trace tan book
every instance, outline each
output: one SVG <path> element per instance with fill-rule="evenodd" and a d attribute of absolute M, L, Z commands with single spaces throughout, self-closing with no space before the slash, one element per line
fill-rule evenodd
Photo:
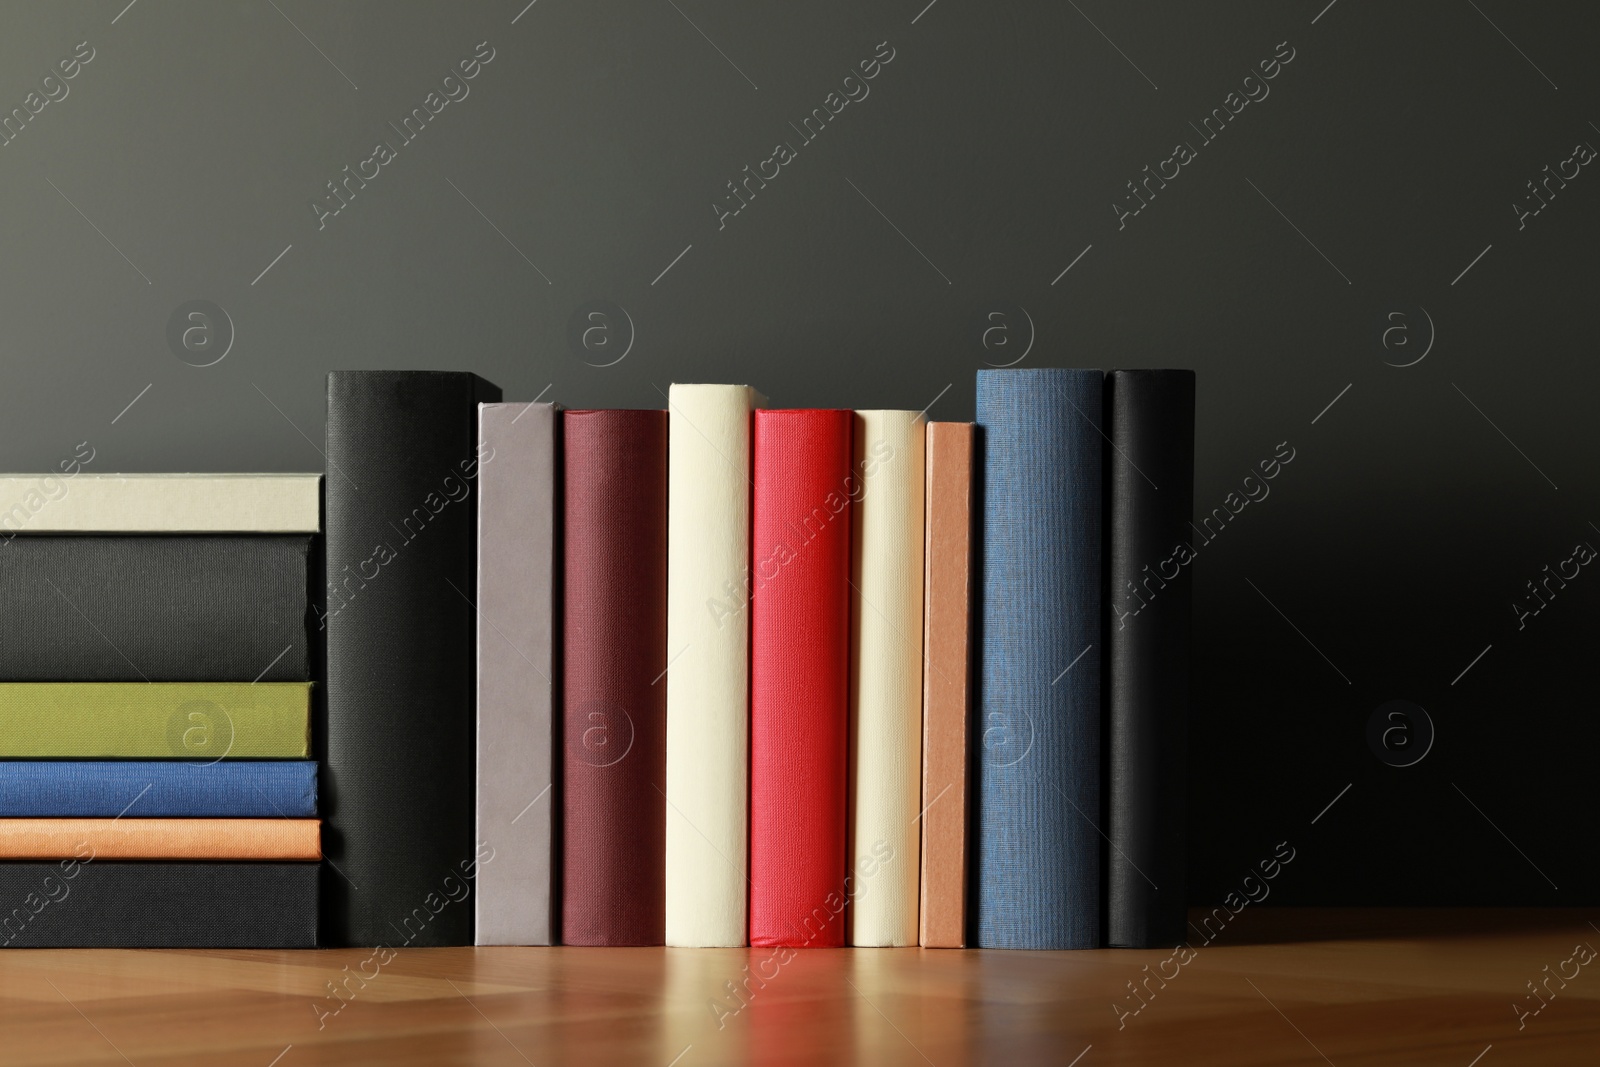
<path fill-rule="evenodd" d="M 970 715 L 970 627 L 971 617 L 973 424 L 935 421 L 927 426 L 923 684 L 924 688 L 920 945 L 931 948 L 965 947 L 968 735 Z"/>
<path fill-rule="evenodd" d="M 320 860 L 320 819 L 249 818 L 135 818 L 131 812 L 129 817 L 83 819 L 79 818 L 50 818 L 0 819 L 0 858 L 11 860 L 47 860 L 71 858 L 106 860 Z"/>

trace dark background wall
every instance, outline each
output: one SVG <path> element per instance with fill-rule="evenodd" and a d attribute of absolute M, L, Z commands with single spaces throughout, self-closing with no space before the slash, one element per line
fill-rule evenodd
<path fill-rule="evenodd" d="M 325 370 L 336 367 L 471 368 L 519 399 L 556 399 L 572 406 L 660 406 L 670 381 L 751 381 L 780 406 L 930 407 L 930 418 L 970 419 L 973 370 L 986 365 L 1188 366 L 1199 371 L 1197 512 L 1210 512 L 1285 441 L 1295 456 L 1197 559 L 1191 842 L 1194 900 L 1217 899 L 1286 840 L 1297 859 L 1273 885 L 1276 902 L 1594 903 L 1600 896 L 1595 790 L 1598 570 L 1573 563 L 1539 614 L 1524 584 L 1599 541 L 1594 294 L 1600 174 L 1573 157 L 1576 144 L 1600 145 L 1595 8 L 1578 2 L 1296 3 L 712 3 L 707 0 L 310 3 L 306 0 L 101 0 L 0 5 L 0 112 L 23 108 L 0 152 L 1 466 L 47 470 L 89 441 L 95 470 L 320 470 Z M 809 144 L 793 129 L 865 59 L 893 56 Z M 458 61 L 493 54 L 409 144 L 390 128 L 437 91 Z M 382 139 L 395 156 L 333 216 L 311 205 Z M 783 141 L 796 156 L 735 216 L 725 188 Z M 1373 709 L 1394 698 L 1425 708 L 1435 736 L 1419 763 L 1426 737 L 1415 711 L 1376 747 L 1366 735 Z M 1169 159 L 1182 141 L 1195 155 L 1135 216 L 1127 184 Z M 1573 174 L 1540 211 L 1527 185 L 1549 166 Z M 1256 96 L 1208 143 L 1201 122 L 1248 91 Z M 67 82 L 41 82 L 85 40 L 93 57 Z M 1293 56 L 1269 82 L 1244 80 L 1274 54 Z"/>

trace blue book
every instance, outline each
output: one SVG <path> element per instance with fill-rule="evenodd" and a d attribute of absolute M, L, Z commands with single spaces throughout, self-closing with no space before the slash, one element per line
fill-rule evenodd
<path fill-rule="evenodd" d="M 226 760 L 210 763 L 157 760 L 120 760 L 112 761 L 0 761 L 0 818 L 57 817 L 114 818 L 124 814 L 132 818 L 183 817 L 266 817 L 307 818 L 316 816 L 317 763 L 310 760 Z"/>
<path fill-rule="evenodd" d="M 976 404 L 982 495 L 981 594 L 979 641 L 981 755 L 976 764 L 976 941 L 981 948 L 1072 949 L 1097 947 L 1101 929 L 1101 748 L 1102 371 L 1068 369 L 1003 369 L 977 372 Z"/>

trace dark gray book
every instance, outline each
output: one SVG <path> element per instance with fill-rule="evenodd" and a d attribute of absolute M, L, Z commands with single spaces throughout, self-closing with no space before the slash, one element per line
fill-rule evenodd
<path fill-rule="evenodd" d="M 1123 370 L 1107 374 L 1105 401 L 1111 447 L 1105 450 L 1107 541 L 1106 637 L 1108 672 L 1108 942 L 1112 947 L 1170 948 L 1186 940 L 1186 764 L 1190 642 L 1195 377 L 1190 370 Z"/>
<path fill-rule="evenodd" d="M 500 399 L 498 388 L 467 372 L 335 371 L 328 378 L 325 601 L 319 612 L 326 628 L 326 717 L 322 772 L 325 825 L 324 932 L 331 945 L 472 945 L 473 891 L 478 864 L 493 861 L 493 848 L 479 848 L 474 838 L 476 588 L 476 545 L 480 466 L 494 460 L 478 453 L 477 404 Z"/>
<path fill-rule="evenodd" d="M 99 536 L 27 536 L 0 540 L 0 681 L 169 682 L 307 681 L 311 678 L 308 654 L 308 535 Z"/>
<path fill-rule="evenodd" d="M 82 850 L 77 857 L 50 862 L 0 862 L 0 948 L 316 948 L 318 926 L 318 863 L 308 862 L 141 862 L 98 860 Z"/>

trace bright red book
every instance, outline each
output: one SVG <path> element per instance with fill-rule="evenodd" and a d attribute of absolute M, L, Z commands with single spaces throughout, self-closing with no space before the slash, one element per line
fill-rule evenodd
<path fill-rule="evenodd" d="M 845 945 L 847 757 L 848 752 L 851 507 L 862 481 L 852 475 L 853 412 L 846 410 L 760 410 L 754 411 L 751 563 L 750 834 L 750 943 L 754 946 L 837 947 Z"/>

